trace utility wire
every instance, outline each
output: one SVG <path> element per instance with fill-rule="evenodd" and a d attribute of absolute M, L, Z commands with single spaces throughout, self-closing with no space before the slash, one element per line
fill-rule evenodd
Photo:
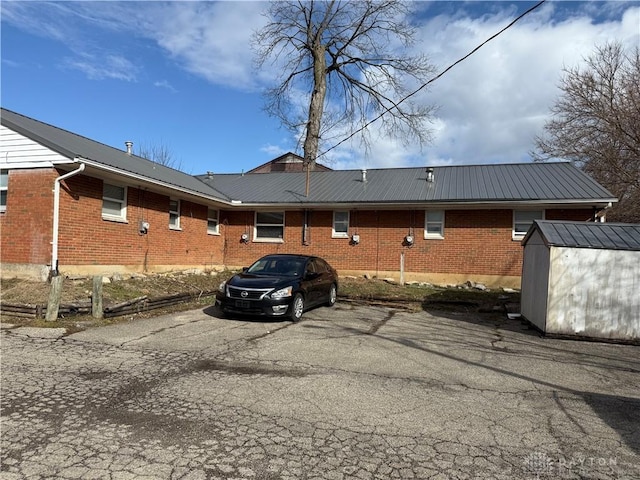
<path fill-rule="evenodd" d="M 392 106 L 387 108 L 377 116 L 342 140 L 326 150 L 320 153 L 316 158 L 320 158 L 347 141 L 366 128 L 378 120 L 383 116 L 410 98 L 441 77 L 454 67 L 465 60 L 476 52 L 485 45 L 500 35 L 511 27 L 524 17 L 538 8 L 547 1 L 542 0 L 517 17 L 510 23 L 502 29 L 487 39 L 468 53 L 450 65 L 440 73 L 426 82 L 417 89 L 409 94 Z"/>

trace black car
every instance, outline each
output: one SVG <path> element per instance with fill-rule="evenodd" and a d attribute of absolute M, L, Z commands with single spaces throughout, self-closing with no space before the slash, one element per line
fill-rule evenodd
<path fill-rule="evenodd" d="M 269 316 L 287 316 L 294 321 L 298 321 L 306 310 L 319 305 L 334 306 L 337 297 L 338 279 L 336 271 L 324 260 L 318 257 L 288 254 L 273 254 L 261 258 L 240 273 L 220 285 L 216 301 L 224 313 Z"/>

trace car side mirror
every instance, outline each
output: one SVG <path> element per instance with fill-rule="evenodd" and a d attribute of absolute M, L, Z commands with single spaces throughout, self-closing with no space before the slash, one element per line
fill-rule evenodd
<path fill-rule="evenodd" d="M 250 267 L 242 267 L 242 271 L 243 273 L 248 271 L 248 268 Z"/>

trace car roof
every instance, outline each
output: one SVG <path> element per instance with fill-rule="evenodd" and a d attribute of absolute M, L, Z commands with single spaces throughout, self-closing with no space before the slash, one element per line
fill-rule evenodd
<path fill-rule="evenodd" d="M 282 258 L 300 258 L 309 259 L 318 258 L 318 257 L 310 255 L 294 254 L 267 254 L 269 255 L 265 255 L 259 259 L 257 260 L 259 260 L 263 258 L 271 258 L 275 257 Z"/>

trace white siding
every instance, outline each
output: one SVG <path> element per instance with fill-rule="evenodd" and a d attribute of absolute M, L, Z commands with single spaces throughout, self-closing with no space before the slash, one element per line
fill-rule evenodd
<path fill-rule="evenodd" d="M 0 125 L 0 167 L 5 168 L 35 167 L 50 166 L 54 163 L 66 162 L 72 160 L 4 126 Z"/>
<path fill-rule="evenodd" d="M 544 243 L 540 232 L 536 229 L 528 240 L 524 249 L 521 290 L 521 314 L 530 322 L 535 326 L 542 331 L 546 331 L 546 324 L 549 278 L 549 249 Z"/>
<path fill-rule="evenodd" d="M 575 334 L 592 337 L 615 339 L 640 339 L 640 251 L 613 250 L 582 248 L 551 247 L 550 256 L 550 269 L 546 326 L 546 332 L 560 334 Z"/>

